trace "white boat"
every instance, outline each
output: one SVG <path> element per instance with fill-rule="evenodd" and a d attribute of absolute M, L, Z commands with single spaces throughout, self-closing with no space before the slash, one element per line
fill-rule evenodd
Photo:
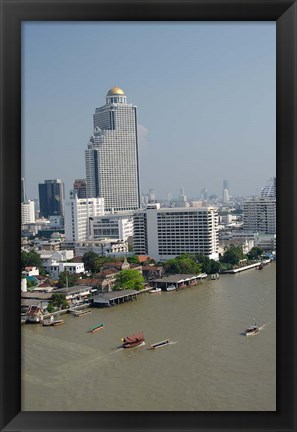
<path fill-rule="evenodd" d="M 162 291 L 161 288 L 157 288 L 157 287 L 149 291 L 151 293 L 158 293 Z"/>
<path fill-rule="evenodd" d="M 166 287 L 166 291 L 171 291 L 176 290 L 176 286 L 174 285 L 170 285 Z"/>
<path fill-rule="evenodd" d="M 245 330 L 245 334 L 246 336 L 253 335 L 257 334 L 259 332 L 259 328 L 256 324 L 256 323 L 255 321 L 254 325 L 253 325 L 249 327 Z"/>
<path fill-rule="evenodd" d="M 44 326 L 55 326 L 59 325 L 64 324 L 64 320 L 62 319 L 55 319 L 53 315 L 52 314 L 49 320 L 44 320 L 42 324 Z"/>

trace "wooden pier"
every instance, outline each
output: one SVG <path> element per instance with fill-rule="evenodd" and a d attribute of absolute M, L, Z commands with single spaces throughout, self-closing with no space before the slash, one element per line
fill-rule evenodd
<path fill-rule="evenodd" d="M 129 301 L 132 301 L 137 299 L 137 295 L 139 294 L 139 291 L 126 289 L 128 290 L 114 291 L 103 294 L 94 295 L 92 305 L 95 307 L 106 307 L 112 306 Z"/>

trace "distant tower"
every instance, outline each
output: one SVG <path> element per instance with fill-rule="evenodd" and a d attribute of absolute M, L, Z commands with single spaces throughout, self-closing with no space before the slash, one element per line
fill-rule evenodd
<path fill-rule="evenodd" d="M 76 179 L 73 185 L 73 189 L 77 192 L 77 196 L 79 199 L 82 198 L 86 198 L 87 196 L 87 184 L 85 179 Z"/>
<path fill-rule="evenodd" d="M 261 189 L 261 198 L 270 199 L 276 199 L 276 177 L 272 177 L 274 178 L 270 179 L 270 183 Z"/>
<path fill-rule="evenodd" d="M 206 201 L 208 198 L 208 190 L 206 188 L 202 188 L 204 189 L 201 191 L 201 199 Z"/>
<path fill-rule="evenodd" d="M 176 206 L 179 207 L 189 207 L 189 202 L 188 204 L 187 198 L 185 194 L 184 188 L 180 188 L 180 194 L 178 200 L 176 202 Z"/>
<path fill-rule="evenodd" d="M 229 202 L 229 193 L 227 189 L 224 189 L 223 194 L 223 202 L 225 203 Z"/>
<path fill-rule="evenodd" d="M 229 194 L 229 184 L 228 180 L 223 180 L 223 189 L 222 196 L 223 202 L 228 202 L 230 197 Z"/>
<path fill-rule="evenodd" d="M 114 87 L 108 91 L 106 98 L 106 104 L 96 109 L 93 117 L 94 123 L 94 131 L 88 144 L 88 148 L 85 152 L 87 191 L 88 197 L 99 197 L 104 198 L 106 211 L 118 211 L 135 210 L 140 208 L 139 166 L 138 157 L 137 118 L 136 106 L 127 103 L 127 98 L 123 90 L 118 87 Z"/>
<path fill-rule="evenodd" d="M 64 184 L 58 178 L 53 180 L 44 180 L 44 183 L 39 183 L 39 197 L 40 213 L 40 217 L 48 218 L 50 216 L 59 215 L 64 216 Z"/>
<path fill-rule="evenodd" d="M 25 189 L 25 183 L 24 178 L 21 178 L 21 203 L 25 202 L 26 198 Z"/>
<path fill-rule="evenodd" d="M 156 201 L 156 191 L 153 189 L 149 189 L 148 200 L 150 202 Z"/>

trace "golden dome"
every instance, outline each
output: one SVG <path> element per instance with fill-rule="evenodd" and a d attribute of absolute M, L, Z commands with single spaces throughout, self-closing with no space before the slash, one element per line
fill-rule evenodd
<path fill-rule="evenodd" d="M 118 87 L 114 87 L 112 88 L 108 91 L 107 96 L 118 95 L 125 95 L 124 91 L 120 88 Z"/>

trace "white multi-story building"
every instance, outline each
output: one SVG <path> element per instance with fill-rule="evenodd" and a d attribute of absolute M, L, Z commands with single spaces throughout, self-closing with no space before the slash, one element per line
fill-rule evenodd
<path fill-rule="evenodd" d="M 77 195 L 75 191 L 71 191 L 69 201 L 65 203 L 65 238 L 66 242 L 72 242 L 88 240 L 90 239 L 90 224 L 92 217 L 100 216 L 104 215 L 104 198 L 77 198 Z"/>
<path fill-rule="evenodd" d="M 86 253 L 91 251 L 101 256 L 124 256 L 128 255 L 128 242 L 121 240 L 107 239 L 103 239 L 105 240 L 76 242 L 75 245 L 75 256 L 82 256 Z"/>
<path fill-rule="evenodd" d="M 60 250 L 56 251 L 50 250 L 38 250 L 37 252 L 39 255 L 42 261 L 42 265 L 49 273 L 50 269 L 50 266 L 54 263 L 61 262 L 65 262 L 74 258 L 74 254 L 73 250 Z"/>
<path fill-rule="evenodd" d="M 218 236 L 218 220 L 217 209 L 212 207 L 190 208 L 160 208 L 160 203 L 148 204 L 146 209 L 134 213 L 134 253 L 140 255 L 148 255 L 152 258 L 158 261 L 163 261 L 185 253 L 203 254 L 212 259 L 218 260 L 218 249 L 219 245 Z"/>
<path fill-rule="evenodd" d="M 244 202 L 243 207 L 243 216 L 244 222 L 243 226 L 244 230 L 251 231 L 254 233 L 258 232 L 268 234 L 276 234 L 276 200 L 272 198 L 254 198 Z"/>
<path fill-rule="evenodd" d="M 93 117 L 94 123 L 94 131 L 88 144 L 88 148 L 85 152 L 86 175 L 87 185 L 87 195 L 90 197 L 102 197 L 105 201 L 105 209 L 108 211 L 119 211 L 136 210 L 140 208 L 139 172 L 138 154 L 137 125 L 136 106 L 127 103 L 127 98 L 123 90 L 117 87 L 114 87 L 107 93 L 105 105 L 96 109 Z"/>
<path fill-rule="evenodd" d="M 118 239 L 126 241 L 128 240 L 128 238 L 133 236 L 133 213 L 123 213 L 121 214 L 107 214 L 103 216 L 93 217 L 90 223 L 90 237 L 92 240 L 113 239 Z"/>
<path fill-rule="evenodd" d="M 52 263 L 48 268 L 49 274 L 50 272 L 51 277 L 56 278 L 58 278 L 60 273 L 66 271 L 72 274 L 78 274 L 83 273 L 85 272 L 84 263 L 73 263 L 55 262 L 57 263 Z"/>
<path fill-rule="evenodd" d="M 28 200 L 29 201 L 22 202 L 21 205 L 21 221 L 22 225 L 27 224 L 35 223 L 35 205 L 34 201 Z"/>

